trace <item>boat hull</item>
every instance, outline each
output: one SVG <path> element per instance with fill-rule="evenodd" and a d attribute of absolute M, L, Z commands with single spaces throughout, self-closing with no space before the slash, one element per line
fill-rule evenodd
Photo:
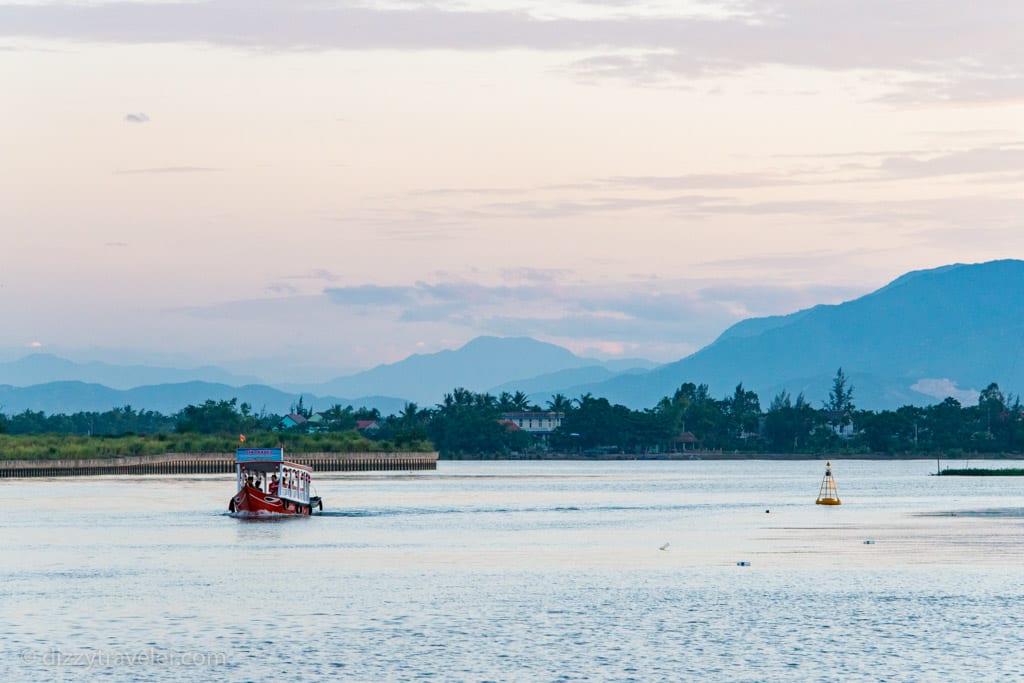
<path fill-rule="evenodd" d="M 289 501 L 246 485 L 230 499 L 228 506 L 229 512 L 244 515 L 274 514 L 281 515 L 311 515 L 313 506 L 309 504 L 301 504 Z"/>

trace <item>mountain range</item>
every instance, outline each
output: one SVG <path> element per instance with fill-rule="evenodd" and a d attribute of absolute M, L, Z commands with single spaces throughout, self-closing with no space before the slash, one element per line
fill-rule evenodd
<path fill-rule="evenodd" d="M 572 395 L 587 391 L 633 407 L 650 406 L 684 382 L 707 383 L 713 396 L 724 396 L 740 383 L 759 394 L 764 408 L 778 392 L 802 393 L 817 406 L 826 399 L 836 372 L 841 366 L 853 385 L 856 406 L 875 410 L 934 403 L 950 396 L 969 402 L 991 382 L 997 382 L 1004 391 L 1020 392 L 1024 385 L 1024 260 L 1006 260 L 977 264 L 959 264 L 908 273 L 875 292 L 838 305 L 821 305 L 788 315 L 745 320 L 727 329 L 711 344 L 692 355 L 640 375 L 615 377 L 601 383 L 568 388 Z"/>
<path fill-rule="evenodd" d="M 747 319 L 728 328 L 712 343 L 690 356 L 662 366 L 641 359 L 606 362 L 580 357 L 561 347 L 528 338 L 478 337 L 459 349 L 419 355 L 317 384 L 268 386 L 211 366 L 188 370 L 73 362 L 43 353 L 0 365 L 0 412 L 104 410 L 125 404 L 170 413 L 192 403 L 237 397 L 259 409 L 283 413 L 303 395 L 305 404 L 320 409 L 335 404 L 375 407 L 385 414 L 397 412 L 406 400 L 431 407 L 456 386 L 493 393 L 523 391 L 541 406 L 556 392 L 574 397 L 588 392 L 634 408 L 650 408 L 685 382 L 706 383 L 715 397 L 730 394 L 738 383 L 758 393 L 764 408 L 778 392 L 801 393 L 815 406 L 825 400 L 836 372 L 841 366 L 854 387 L 854 402 L 860 408 L 879 409 L 935 403 L 951 395 L 968 404 L 991 382 L 998 382 L 1004 391 L 1019 392 L 1024 385 L 1024 261 L 1006 260 L 977 264 L 958 264 L 908 273 L 869 295 L 836 305 L 821 305 L 787 315 Z"/>
<path fill-rule="evenodd" d="M 214 366 L 205 366 L 193 368 L 176 368 L 141 365 L 121 365 L 99 362 L 78 363 L 49 353 L 37 352 L 11 362 L 0 362 L 0 383 L 20 387 L 53 382 L 70 381 L 100 384 L 113 389 L 128 389 L 141 386 L 199 381 L 237 386 L 262 383 L 259 377 L 235 374 Z"/>
<path fill-rule="evenodd" d="M 305 406 L 318 410 L 326 409 L 335 404 L 376 408 L 386 415 L 398 413 L 406 403 L 402 399 L 370 396 L 353 399 L 307 394 L 293 394 L 263 385 L 234 386 L 200 381 L 142 386 L 124 390 L 114 389 L 99 384 L 74 381 L 60 381 L 21 387 L 0 384 L 0 413 L 13 414 L 28 410 L 68 414 L 85 411 L 103 412 L 118 407 L 129 405 L 138 410 L 151 410 L 166 414 L 172 414 L 190 404 L 200 404 L 207 400 L 229 400 L 236 397 L 240 403 L 249 403 L 255 413 L 287 414 L 301 397 Z"/>
<path fill-rule="evenodd" d="M 426 354 L 416 354 L 396 363 L 381 365 L 360 373 L 334 379 L 320 385 L 284 385 L 283 389 L 328 394 L 353 395 L 371 394 L 404 397 L 421 405 L 432 405 L 441 401 L 445 393 L 459 387 L 479 392 L 530 391 L 522 387 L 535 386 L 540 390 L 568 383 L 592 382 L 608 379 L 619 374 L 654 368 L 658 364 L 642 359 L 603 361 L 577 356 L 563 347 L 525 337 L 504 338 L 480 336 L 458 349 Z"/>

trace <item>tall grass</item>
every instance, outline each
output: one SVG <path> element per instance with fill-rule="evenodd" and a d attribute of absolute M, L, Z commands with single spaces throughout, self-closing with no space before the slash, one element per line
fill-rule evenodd
<path fill-rule="evenodd" d="M 288 434 L 266 433 L 251 435 L 244 444 L 240 444 L 237 435 L 165 434 L 149 435 L 91 436 L 46 434 L 42 435 L 0 435 L 0 460 L 71 459 L 90 459 L 171 453 L 231 453 L 241 445 L 254 448 L 284 447 L 287 453 L 326 452 L 366 452 L 403 451 L 423 452 L 434 450 L 430 442 L 421 442 L 399 448 L 387 441 L 375 442 L 351 431 L 319 434 Z"/>
<path fill-rule="evenodd" d="M 946 476 L 1024 476 L 1024 469 L 1016 468 L 989 469 L 981 468 L 962 468 L 956 469 L 948 468 L 940 471 L 939 474 Z"/>

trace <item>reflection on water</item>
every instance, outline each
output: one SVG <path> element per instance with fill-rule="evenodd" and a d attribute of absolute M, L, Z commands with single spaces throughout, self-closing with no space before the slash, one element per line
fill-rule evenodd
<path fill-rule="evenodd" d="M 1016 614 L 1024 549 L 1024 479 L 933 477 L 934 461 L 891 462 L 833 461 L 842 507 L 815 506 L 823 462 L 440 463 L 438 472 L 386 475 L 321 475 L 316 482 L 326 511 L 311 518 L 239 519 L 226 514 L 231 476 L 0 480 L 0 577 L 0 646 L 12 680 L 369 680 L 883 680 L 1018 679 L 1024 672 Z"/>

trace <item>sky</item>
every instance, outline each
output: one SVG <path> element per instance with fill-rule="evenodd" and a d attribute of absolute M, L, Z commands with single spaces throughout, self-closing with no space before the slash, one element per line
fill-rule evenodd
<path fill-rule="evenodd" d="M 343 0 L 146 0 L 50 2 L 0 0 L 0 358 L 44 351 L 74 359 L 182 365 L 214 364 L 278 381 L 311 381 L 460 345 L 479 335 L 532 336 L 592 357 L 675 361 L 709 343 L 736 321 L 856 298 L 911 270 L 1024 256 L 1024 3 L 988 0 L 675 0 L 524 0 L 347 2 Z"/>

